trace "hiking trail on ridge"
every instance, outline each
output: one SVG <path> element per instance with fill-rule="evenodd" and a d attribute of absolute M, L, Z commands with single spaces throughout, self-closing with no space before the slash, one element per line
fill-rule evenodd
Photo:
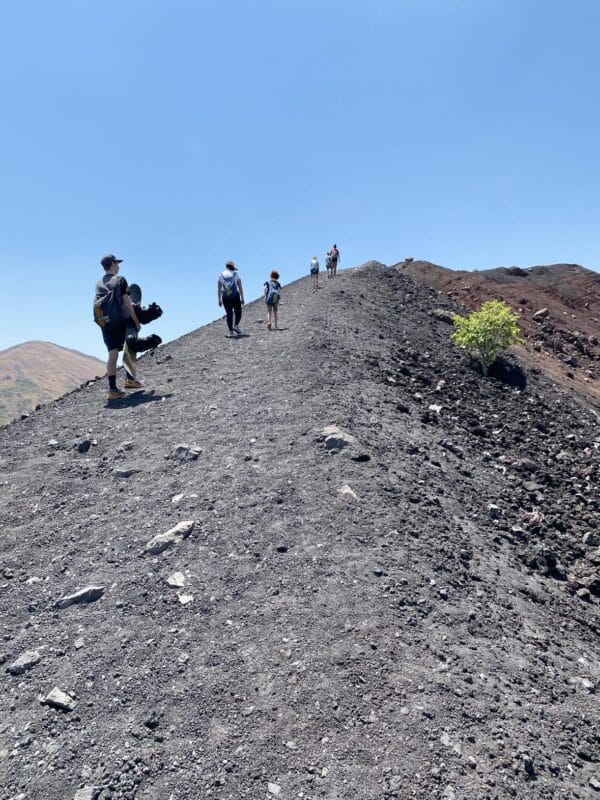
<path fill-rule="evenodd" d="M 12 800 L 171 800 L 262 798 L 344 800 L 399 798 L 589 798 L 600 791 L 600 702 L 598 479 L 600 471 L 599 407 L 506 358 L 502 378 L 481 378 L 450 340 L 452 300 L 374 261 L 342 272 L 312 293 L 308 277 L 283 288 L 278 331 L 266 331 L 263 300 L 245 305 L 241 337 L 228 339 L 221 319 L 139 358 L 139 375 L 149 389 L 106 405 L 106 379 L 98 380 L 0 430 L 0 796 Z"/>

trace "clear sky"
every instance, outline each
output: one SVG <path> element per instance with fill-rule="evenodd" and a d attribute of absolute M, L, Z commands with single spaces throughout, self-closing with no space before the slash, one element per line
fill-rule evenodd
<path fill-rule="evenodd" d="M 599 268 L 600 32 L 599 0 L 64 0 L 0 0 L 0 97 L 0 350 L 30 339 L 43 339 L 105 358 L 100 332 L 91 320 L 93 286 L 102 273 L 98 259 L 111 252 L 124 259 L 122 274 L 143 286 L 145 299 L 161 302 L 166 315 L 150 328 L 169 340 L 218 317 L 215 280 L 226 259 L 239 264 L 248 300 L 257 297 L 270 269 L 279 268 L 283 284 L 308 272 L 309 259 L 338 243 L 344 268 L 374 258 L 390 265 L 410 255 L 457 269 L 572 262 Z"/>

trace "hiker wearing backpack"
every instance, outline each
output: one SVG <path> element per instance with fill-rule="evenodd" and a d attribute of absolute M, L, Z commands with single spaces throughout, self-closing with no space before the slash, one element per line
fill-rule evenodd
<path fill-rule="evenodd" d="M 111 254 L 103 257 L 100 262 L 105 271 L 104 277 L 95 284 L 94 319 L 102 329 L 103 339 L 108 351 L 107 374 L 109 385 L 108 400 L 117 400 L 127 395 L 116 386 L 116 374 L 118 354 L 124 347 L 128 323 L 131 319 L 138 332 L 141 326 L 130 298 L 128 284 L 125 278 L 118 274 L 122 260 Z M 138 389 L 144 387 L 126 370 L 125 389 Z"/>
<path fill-rule="evenodd" d="M 228 261 L 218 279 L 218 304 L 225 309 L 228 330 L 230 335 L 234 334 L 241 335 L 241 331 L 239 326 L 242 315 L 242 307 L 244 304 L 244 299 L 242 282 L 234 262 Z"/>
<path fill-rule="evenodd" d="M 313 256 L 310 263 L 310 269 L 311 279 L 313 291 L 319 289 L 318 277 L 319 279 L 319 262 L 317 256 Z"/>
<path fill-rule="evenodd" d="M 327 254 L 330 258 L 331 268 L 331 277 L 336 276 L 337 270 L 337 266 L 340 260 L 340 253 L 338 249 L 336 244 L 334 244 L 332 250 Z"/>
<path fill-rule="evenodd" d="M 274 269 L 270 274 L 270 280 L 264 283 L 264 295 L 268 313 L 267 330 L 278 329 L 278 322 L 277 318 L 279 301 L 281 297 L 281 285 L 279 282 L 279 273 Z"/>

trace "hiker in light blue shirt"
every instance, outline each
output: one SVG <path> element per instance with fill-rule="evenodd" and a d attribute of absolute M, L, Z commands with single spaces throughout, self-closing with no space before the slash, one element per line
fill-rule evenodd
<path fill-rule="evenodd" d="M 310 270 L 312 285 L 313 290 L 316 291 L 319 287 L 319 281 L 318 283 L 319 275 L 319 262 L 317 256 L 313 256 L 310 265 Z"/>

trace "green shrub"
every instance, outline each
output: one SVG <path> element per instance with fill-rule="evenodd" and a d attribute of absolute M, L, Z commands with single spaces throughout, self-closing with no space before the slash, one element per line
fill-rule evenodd
<path fill-rule="evenodd" d="M 484 303 L 479 311 L 475 311 L 465 318 L 457 314 L 453 315 L 453 321 L 456 329 L 452 336 L 452 340 L 460 347 L 465 349 L 474 357 L 480 361 L 484 375 L 488 374 L 489 367 L 495 362 L 500 353 L 511 345 L 523 343 L 518 324 L 519 316 L 511 311 L 510 305 L 498 300 L 493 300 Z"/>

